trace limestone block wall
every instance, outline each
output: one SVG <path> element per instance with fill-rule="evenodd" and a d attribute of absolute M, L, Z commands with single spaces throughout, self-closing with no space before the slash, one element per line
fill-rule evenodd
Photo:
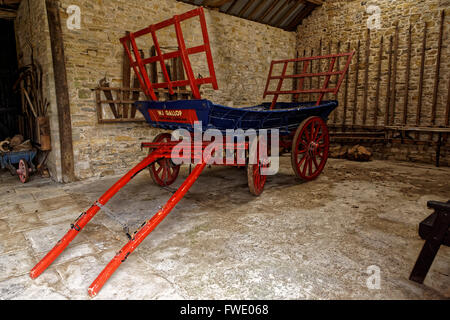
<path fill-rule="evenodd" d="M 59 129 L 56 103 L 56 99 L 50 42 L 49 32 L 45 4 L 45 0 L 23 0 L 20 5 L 15 22 L 16 43 L 17 47 L 19 68 L 31 64 L 33 55 L 34 62 L 40 64 L 43 70 L 43 91 L 45 95 L 50 103 L 48 114 L 50 119 L 52 150 L 48 156 L 47 163 L 51 176 L 56 180 L 60 181 L 62 177 L 61 172 L 61 162 L 59 136 Z"/>
<path fill-rule="evenodd" d="M 389 119 L 387 125 L 403 125 L 403 116 L 406 93 L 406 81 L 409 25 L 411 28 L 411 59 L 408 92 L 406 125 L 412 126 L 416 125 L 423 34 L 425 23 L 427 28 L 423 90 L 419 126 L 433 126 L 431 118 L 441 16 L 441 11 L 445 11 L 438 91 L 436 102 L 435 126 L 446 126 L 445 113 L 449 97 L 450 65 L 450 0 L 388 0 L 366 1 L 344 0 L 327 0 L 322 6 L 315 9 L 297 29 L 297 45 L 299 56 L 312 51 L 319 53 L 322 44 L 322 53 L 327 53 L 331 44 L 331 52 L 336 52 L 339 44 L 341 52 L 347 50 L 350 43 L 350 50 L 356 50 L 360 40 L 360 58 L 357 90 L 355 97 L 356 55 L 353 59 L 350 69 L 348 87 L 347 114 L 344 122 L 343 116 L 345 87 L 341 88 L 338 98 L 341 104 L 330 120 L 338 124 L 352 125 L 354 117 L 356 125 L 382 126 L 386 125 L 385 120 L 386 105 L 392 107 L 395 101 L 394 117 Z M 379 156 L 385 158 L 403 160 L 433 162 L 435 155 L 435 147 L 395 145 L 382 150 L 387 153 Z M 393 51 L 395 47 L 395 32 L 398 23 L 398 48 L 397 71 L 395 83 L 395 100 L 388 100 L 393 97 L 394 53 L 392 53 L 391 82 L 391 91 L 388 91 L 389 75 L 389 54 L 390 38 L 393 37 Z M 379 20 L 379 26 L 370 30 L 370 39 L 369 68 L 367 90 L 367 106 L 366 123 L 363 123 L 367 35 L 368 26 L 374 26 Z M 379 95 L 377 96 L 377 87 L 379 54 L 382 36 L 383 38 L 383 49 L 381 57 L 381 71 L 379 83 Z M 441 163 L 450 163 L 450 152 L 443 151 L 443 159 Z M 429 139 L 430 134 L 421 134 L 420 139 Z M 379 106 L 377 112 L 375 107 L 378 98 Z M 355 106 L 356 114 L 352 114 Z M 436 141 L 437 135 L 432 138 Z M 375 111 L 377 118 L 375 123 Z"/>
<path fill-rule="evenodd" d="M 115 174 L 130 168 L 146 154 L 140 150 L 140 142 L 151 140 L 157 131 L 143 123 L 97 124 L 94 89 L 98 85 L 98 81 L 105 76 L 110 80 L 112 86 L 121 86 L 123 48 L 118 40 L 127 31 L 134 31 L 195 8 L 196 7 L 172 0 L 107 0 L 61 0 L 61 15 L 66 58 L 72 120 L 75 167 L 76 176 L 81 179 L 93 176 Z M 290 32 L 205 9 L 208 28 L 219 88 L 216 92 L 208 84 L 202 87 L 203 96 L 215 102 L 237 107 L 261 103 L 270 60 L 291 58 L 295 56 L 295 33 Z M 78 5 L 81 10 L 81 29 L 71 30 L 63 26 L 68 17 L 66 10 L 69 5 Z M 183 28 L 188 45 L 196 43 L 201 39 L 199 27 L 194 28 L 187 24 Z M 174 44 L 174 31 L 158 34 L 162 46 L 170 46 Z M 204 75 L 208 74 L 199 63 L 200 59 L 193 57 L 194 72 Z M 142 40 L 141 46 L 148 49 L 151 41 Z"/>

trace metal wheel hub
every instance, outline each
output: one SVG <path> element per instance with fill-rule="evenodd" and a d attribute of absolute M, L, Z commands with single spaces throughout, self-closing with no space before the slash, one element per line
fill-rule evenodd
<path fill-rule="evenodd" d="M 318 152 L 319 144 L 317 142 L 313 141 L 311 141 L 308 146 L 307 151 L 308 149 L 308 155 L 311 157 L 316 157 Z"/>

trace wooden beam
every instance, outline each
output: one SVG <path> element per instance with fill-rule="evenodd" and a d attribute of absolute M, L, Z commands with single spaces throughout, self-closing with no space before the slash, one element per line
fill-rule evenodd
<path fill-rule="evenodd" d="M 59 2 L 52 0 L 46 0 L 46 6 L 50 37 L 54 74 L 58 115 L 61 153 L 61 159 L 62 177 L 64 182 L 68 182 L 75 181 L 74 162 L 72 139 L 72 132 L 68 85 L 67 81 L 66 66 L 64 51 L 64 44 L 62 34 L 61 22 L 59 12 Z"/>
<path fill-rule="evenodd" d="M 296 0 L 298 1 L 293 1 L 293 3 L 289 9 L 278 19 L 274 23 L 275 26 L 281 26 L 290 15 L 297 10 L 299 6 L 303 4 L 305 2 L 302 0 Z"/>
<path fill-rule="evenodd" d="M 207 7 L 218 8 L 232 1 L 233 0 L 207 0 L 200 4 Z"/>
<path fill-rule="evenodd" d="M 347 71 L 345 81 L 344 101 L 343 113 L 342 126 L 345 131 L 346 118 L 348 101 L 348 94 L 349 80 L 349 76 L 350 70 Z M 350 42 L 348 42 L 347 47 L 347 52 L 350 52 Z"/>
<path fill-rule="evenodd" d="M 277 10 L 273 15 L 270 15 L 271 18 L 274 18 L 281 12 L 286 8 L 290 1 L 291 0 L 286 0 Z M 270 23 L 268 24 L 275 26 L 275 25 L 276 24 L 268 22 Z"/>
<path fill-rule="evenodd" d="M 408 40 L 407 55 L 406 67 L 405 78 L 405 88 L 404 97 L 403 116 L 403 125 L 406 125 L 408 116 L 409 94 L 410 71 L 411 60 L 412 40 L 412 27 L 410 23 L 408 33 L 408 37 L 407 42 Z"/>
<path fill-rule="evenodd" d="M 386 97 L 384 125 L 387 126 L 389 123 L 389 115 L 390 101 L 391 93 L 390 95 L 391 89 L 391 80 L 392 60 L 392 59 L 393 37 L 391 36 L 390 35 L 389 42 L 389 48 L 388 55 L 389 53 L 388 64 L 388 77 L 387 82 Z"/>
<path fill-rule="evenodd" d="M 397 74 L 398 66 L 399 44 L 399 24 L 397 21 L 395 25 L 394 46 L 394 50 L 392 76 L 392 81 L 390 103 L 391 103 L 390 112 L 391 116 L 389 117 L 391 118 L 390 123 L 393 124 L 395 123 L 395 111 L 396 107 L 397 85 Z"/>
<path fill-rule="evenodd" d="M 445 118 L 445 126 L 449 126 L 450 122 L 450 80 L 449 78 L 448 84 L 447 101 L 446 105 Z"/>
<path fill-rule="evenodd" d="M 333 123 L 335 124 L 337 123 L 338 113 L 338 109 L 340 108 L 336 108 L 334 111 L 333 118 Z M 337 43 L 336 50 L 337 48 L 336 52 L 337 54 L 341 54 L 340 53 L 341 42 L 339 40 Z M 338 57 L 337 62 L 337 70 L 340 70 L 340 60 Z M 334 85 L 336 85 L 339 77 L 338 76 L 333 80 Z M 330 48 L 331 50 L 331 46 L 330 44 Z"/>
<path fill-rule="evenodd" d="M 0 0 L 0 5 L 16 5 L 20 4 L 21 0 Z"/>
<path fill-rule="evenodd" d="M 369 75 L 370 53 L 371 36 L 370 29 L 367 29 L 366 45 L 365 50 L 365 66 L 364 83 L 363 104 L 363 117 L 362 121 L 364 126 L 366 123 L 367 116 L 368 100 L 368 89 Z"/>
<path fill-rule="evenodd" d="M 288 30 L 292 30 L 300 24 L 304 18 L 306 18 L 316 7 L 316 5 L 314 5 L 307 3 L 303 9 L 302 9 L 298 15 L 285 29 Z"/>
<path fill-rule="evenodd" d="M 325 2 L 322 0 L 306 0 L 306 1 L 316 5 L 321 5 Z"/>
<path fill-rule="evenodd" d="M 427 24 L 425 21 L 424 26 L 422 44 L 420 69 L 418 93 L 418 100 L 416 112 L 416 126 L 419 126 L 421 121 L 421 114 L 423 95 L 423 85 L 424 75 L 426 54 L 427 32 Z"/>
<path fill-rule="evenodd" d="M 380 44 L 378 57 L 378 61 L 376 83 L 375 103 L 374 118 L 374 125 L 377 126 L 378 121 L 379 101 L 380 90 L 381 78 L 381 71 L 382 67 L 384 39 L 383 35 L 382 35 L 380 40 Z"/>
<path fill-rule="evenodd" d="M 248 19 L 253 20 L 255 18 L 255 14 L 267 3 L 264 1 L 260 1 L 257 6 L 253 9 L 251 13 L 249 14 Z"/>
<path fill-rule="evenodd" d="M 231 12 L 234 8 L 238 1 L 239 0 L 234 0 L 232 4 L 230 6 L 226 11 L 225 13 L 230 14 Z"/>
<path fill-rule="evenodd" d="M 127 88 L 129 88 L 131 84 L 131 68 L 129 58 L 124 48 L 123 52 L 122 63 L 122 87 Z M 122 117 L 128 118 L 128 105 L 123 103 L 122 108 L 123 108 Z M 124 90 L 123 95 L 123 100 L 128 100 L 129 98 L 130 93 Z M 130 41 L 127 42 L 128 50 L 131 50 Z M 125 35 L 125 36 L 129 36 L 130 32 L 126 30 Z"/>
<path fill-rule="evenodd" d="M 444 28 L 445 10 L 441 10 L 441 16 L 439 33 L 438 44 L 437 49 L 438 49 L 435 68 L 435 74 L 433 92 L 433 96 L 431 114 L 431 125 L 435 125 L 437 104 L 440 75 L 441 55 L 442 50 L 443 32 Z"/>
<path fill-rule="evenodd" d="M 15 19 L 17 15 L 16 10 L 8 9 L 4 8 L 0 8 L 0 18 L 3 19 Z"/>
<path fill-rule="evenodd" d="M 357 117 L 356 116 L 357 112 L 358 94 L 359 71 L 360 57 L 360 40 L 358 40 L 357 51 L 357 58 L 355 68 L 355 73 L 354 92 L 354 101 L 352 119 L 352 125 L 356 124 Z"/>
<path fill-rule="evenodd" d="M 256 0 L 251 0 L 247 1 L 246 5 L 242 8 L 238 14 L 239 17 L 242 17 L 243 13 L 244 15 L 245 13 L 254 2 Z"/>
<path fill-rule="evenodd" d="M 258 20 L 258 22 L 262 22 L 266 17 L 280 1 L 281 0 L 274 0 L 271 5 L 267 8 L 263 14 Z"/>

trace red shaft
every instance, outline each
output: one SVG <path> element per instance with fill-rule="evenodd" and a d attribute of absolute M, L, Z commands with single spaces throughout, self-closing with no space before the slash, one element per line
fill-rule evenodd
<path fill-rule="evenodd" d="M 183 197 L 197 179 L 205 167 L 207 162 L 204 162 L 197 165 L 192 172 L 168 201 L 162 209 L 161 209 L 137 231 L 131 240 L 119 251 L 89 287 L 88 292 L 91 297 L 95 297 L 106 282 L 115 271 L 137 247 L 156 227 L 171 211 L 175 206 Z"/>
<path fill-rule="evenodd" d="M 107 202 L 138 173 L 159 158 L 155 153 L 151 153 L 118 181 L 107 191 L 100 197 L 96 203 L 89 208 L 86 212 L 81 214 L 79 218 L 71 225 L 71 229 L 59 240 L 52 250 L 30 271 L 30 276 L 32 279 L 36 278 L 55 260 L 70 243 L 86 225 Z"/>

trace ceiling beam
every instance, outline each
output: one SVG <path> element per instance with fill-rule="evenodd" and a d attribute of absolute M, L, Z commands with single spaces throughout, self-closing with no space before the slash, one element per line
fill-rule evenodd
<path fill-rule="evenodd" d="M 0 5 L 16 5 L 20 3 L 22 1 L 20 0 L 0 0 Z"/>
<path fill-rule="evenodd" d="M 279 13 L 283 11 L 291 1 L 292 0 L 286 0 L 278 9 L 273 15 L 269 15 L 272 19 L 277 17 Z M 274 25 L 271 21 L 267 22 L 271 25 Z"/>
<path fill-rule="evenodd" d="M 263 14 L 258 20 L 258 22 L 262 22 L 265 18 L 273 9 L 280 1 L 278 0 L 274 0 L 272 3 L 266 10 Z"/>
<path fill-rule="evenodd" d="M 322 0 L 306 0 L 306 1 L 316 5 L 321 5 L 325 2 Z"/>
<path fill-rule="evenodd" d="M 318 6 L 313 4 L 307 3 L 305 7 L 300 12 L 296 18 L 285 28 L 286 30 L 293 31 L 294 28 L 301 23 L 303 19 L 311 13 L 311 12 Z"/>
<path fill-rule="evenodd" d="M 249 8 L 254 2 L 256 0 L 250 0 L 248 1 L 247 1 L 246 5 L 241 9 L 238 15 L 239 17 L 243 17 L 242 16 Z"/>
<path fill-rule="evenodd" d="M 234 0 L 232 4 L 230 6 L 225 13 L 230 14 L 230 13 L 234 8 L 238 1 L 239 0 Z"/>
<path fill-rule="evenodd" d="M 281 17 L 274 22 L 274 25 L 278 27 L 283 24 L 288 17 L 294 12 L 298 9 L 298 7 L 304 3 L 306 1 L 302 0 L 296 0 L 292 5 Z"/>
<path fill-rule="evenodd" d="M 234 0 L 205 0 L 207 1 L 202 1 L 204 2 L 200 4 L 207 7 L 218 8 Z"/>
<path fill-rule="evenodd" d="M 265 3 L 265 1 L 260 1 L 257 6 L 253 9 L 251 13 L 249 14 L 248 19 L 252 20 L 256 17 L 254 17 L 257 12 L 262 8 Z"/>
<path fill-rule="evenodd" d="M 7 9 L 3 8 L 0 8 L 0 18 L 5 19 L 15 19 L 17 15 L 16 10 Z"/>

